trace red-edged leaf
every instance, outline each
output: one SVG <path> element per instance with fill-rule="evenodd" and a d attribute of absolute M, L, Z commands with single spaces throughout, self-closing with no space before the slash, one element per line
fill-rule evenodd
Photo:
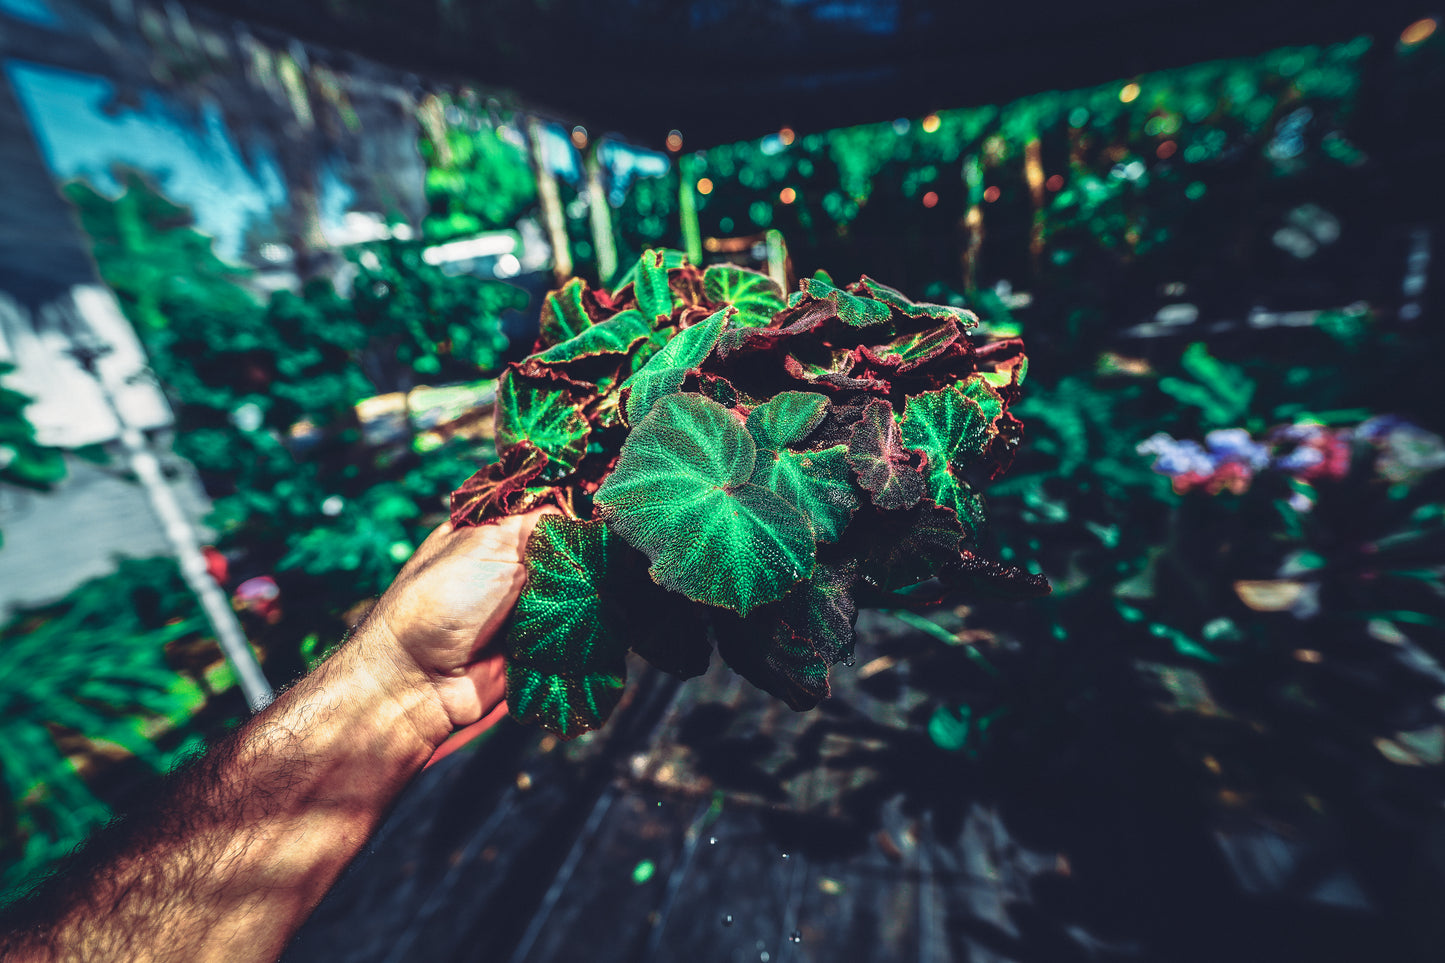
<path fill-rule="evenodd" d="M 964 329 L 974 327 L 978 324 L 977 315 L 967 309 L 923 302 L 914 302 L 900 292 L 865 275 L 847 289 L 851 292 L 868 297 L 886 304 L 903 316 L 916 319 L 951 320 Z"/>
<path fill-rule="evenodd" d="M 884 344 L 860 347 L 861 354 L 875 365 L 903 372 L 912 370 L 930 362 L 942 355 L 961 335 L 958 325 L 951 320 L 945 320 L 941 323 L 916 332 L 903 334 Z"/>
<path fill-rule="evenodd" d="M 548 293 L 544 299 L 540 315 L 538 346 L 543 348 L 567 341 L 580 334 L 602 316 L 594 293 L 589 290 L 585 281 L 580 278 L 573 278 L 565 283 L 562 288 Z"/>
<path fill-rule="evenodd" d="M 765 327 L 733 328 L 724 332 L 718 343 L 716 351 L 719 360 L 727 361 L 738 355 L 743 356 L 774 351 L 779 346 L 801 335 L 812 333 L 837 316 L 831 302 L 813 300 L 786 309 L 775 316 L 771 324 Z"/>
<path fill-rule="evenodd" d="M 813 578 L 797 587 L 787 598 L 744 619 L 724 615 L 715 620 L 719 651 L 730 667 L 758 687 L 784 700 L 789 706 L 798 711 L 811 709 L 830 694 L 828 675 L 831 666 L 852 656 L 856 610 L 852 590 L 856 574 L 856 561 L 851 559 L 837 564 L 818 563 Z"/>
<path fill-rule="evenodd" d="M 826 280 L 817 276 L 800 281 L 800 290 L 790 300 L 790 306 L 805 304 L 808 298 L 829 303 L 833 314 L 850 327 L 865 328 L 887 323 L 892 316 L 889 306 L 870 297 L 855 295 L 834 286 Z"/>
<path fill-rule="evenodd" d="M 783 359 L 784 370 L 791 376 L 809 385 L 840 392 L 865 391 L 880 394 L 887 393 L 891 387 L 888 381 L 871 377 L 856 371 L 858 356 L 852 349 L 833 349 L 816 361 L 807 360 L 789 352 Z"/>
<path fill-rule="evenodd" d="M 551 496 L 553 489 L 540 480 L 549 460 L 546 455 L 525 440 L 503 451 L 500 460 L 479 470 L 451 495 L 451 521 L 454 527 L 476 526 L 498 518 L 527 511 L 541 504 Z"/>
<path fill-rule="evenodd" d="M 495 418 L 495 434 L 498 445 L 506 449 L 526 440 L 548 455 L 547 476 L 559 478 L 574 470 L 585 454 L 591 427 L 583 410 L 588 399 L 582 398 L 565 382 L 551 378 L 533 378 L 513 365 L 499 382 Z"/>
<path fill-rule="evenodd" d="M 528 358 L 528 363 L 542 365 L 561 365 L 601 355 L 614 354 L 625 354 L 652 332 L 651 325 L 642 313 L 634 310 L 626 310 L 586 328 L 576 335 Z"/>
<path fill-rule="evenodd" d="M 924 494 L 924 479 L 919 469 L 922 459 L 920 453 L 904 448 L 889 402 L 874 400 L 865 405 L 860 419 L 851 432 L 848 444 L 847 459 L 857 475 L 860 485 L 871 493 L 874 505 L 883 509 L 905 509 L 917 504 Z"/>
<path fill-rule="evenodd" d="M 1019 399 L 1020 387 L 1028 374 L 1028 359 L 1021 339 L 1014 338 L 996 341 L 975 347 L 975 359 L 978 369 L 1009 405 L 1015 403 Z"/>

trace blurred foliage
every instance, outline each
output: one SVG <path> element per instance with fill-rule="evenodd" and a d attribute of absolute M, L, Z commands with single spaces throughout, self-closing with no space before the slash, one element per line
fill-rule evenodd
<path fill-rule="evenodd" d="M 205 698 L 204 685 L 226 680 L 226 674 L 207 680 L 195 658 L 198 649 L 219 663 L 219 652 L 214 643 L 200 644 L 209 626 L 170 560 L 125 560 L 114 574 L 87 582 L 59 603 L 19 613 L 0 632 L 0 674 L 25 684 L 0 687 L 0 773 L 5 789 L 0 806 L 0 904 L 14 896 L 27 875 L 59 858 L 113 815 L 111 805 L 97 797 L 75 766 L 81 757 L 93 769 L 107 746 L 125 750 L 153 779 L 200 744 L 189 723 Z M 58 742 L 66 734 L 84 741 L 63 753 Z M 180 674 L 189 656 L 193 672 Z"/>
<path fill-rule="evenodd" d="M 64 458 L 58 449 L 40 444 L 36 441 L 34 429 L 23 413 L 30 400 L 26 395 L 0 384 L 0 482 L 32 489 L 43 490 L 60 481 L 66 473 Z M 13 371 L 15 366 L 0 362 L 0 380 Z M 0 545 L 3 545 L 3 532 L 0 532 Z"/>
<path fill-rule="evenodd" d="M 526 307 L 527 293 L 504 283 L 444 271 L 423 261 L 421 244 L 392 239 L 351 249 L 336 282 L 315 279 L 298 292 L 280 290 L 263 301 L 247 283 L 250 275 L 219 260 L 184 209 L 168 202 L 143 176 L 124 174 L 125 193 L 113 200 L 78 182 L 66 187 L 88 233 L 97 239 L 96 263 L 140 332 L 155 374 L 176 409 L 178 428 L 175 449 L 195 465 L 214 500 L 218 545 L 247 574 L 280 571 L 286 620 L 261 630 L 282 675 L 300 667 L 298 647 L 308 633 L 339 634 L 335 618 L 362 598 L 380 592 L 444 509 L 444 493 L 468 475 L 491 445 L 424 437 L 408 411 L 390 431 L 366 433 L 356 405 L 369 398 L 397 391 L 397 408 L 421 379 L 473 382 L 498 370 L 507 347 L 501 315 Z"/>
<path fill-rule="evenodd" d="M 468 98 L 430 97 L 423 102 L 419 115 L 425 135 L 419 146 L 427 164 L 426 193 L 429 210 L 422 229 L 428 238 L 446 239 L 512 226 L 537 203 L 537 189 L 516 116 L 503 120 L 496 109 L 488 112 Z"/>

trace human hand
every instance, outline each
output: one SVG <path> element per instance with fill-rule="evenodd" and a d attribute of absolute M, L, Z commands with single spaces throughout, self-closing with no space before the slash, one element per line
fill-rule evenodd
<path fill-rule="evenodd" d="M 384 644 L 374 649 L 371 658 L 389 657 L 405 678 L 434 695 L 436 707 L 445 718 L 439 725 L 440 738 L 457 729 L 495 720 L 505 709 L 505 667 L 502 653 L 489 645 L 511 612 L 526 579 L 523 561 L 526 542 L 541 515 L 557 509 L 548 507 L 523 515 L 510 516 L 488 525 L 455 529 L 447 522 L 434 531 L 409 560 L 367 618 L 363 634 L 377 633 Z"/>

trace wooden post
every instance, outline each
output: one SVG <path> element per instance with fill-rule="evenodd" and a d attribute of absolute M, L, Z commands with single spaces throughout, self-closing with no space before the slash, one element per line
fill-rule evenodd
<path fill-rule="evenodd" d="M 536 117 L 528 115 L 524 127 L 537 180 L 539 200 L 550 244 L 553 250 L 553 263 L 554 277 L 559 285 L 572 276 L 574 268 L 568 241 L 564 214 L 555 177 L 546 161 L 541 126 Z"/>
<path fill-rule="evenodd" d="M 593 240 L 599 282 L 605 286 L 611 283 L 617 269 L 617 253 L 611 217 L 611 206 L 602 182 L 599 154 L 599 142 L 593 142 L 587 147 L 584 157 L 589 204 L 589 219 Z"/>

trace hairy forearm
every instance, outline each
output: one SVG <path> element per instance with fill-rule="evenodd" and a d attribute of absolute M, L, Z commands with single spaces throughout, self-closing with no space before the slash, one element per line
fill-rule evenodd
<path fill-rule="evenodd" d="M 388 658 L 384 628 L 363 626 L 328 662 L 289 690 L 215 750 L 173 777 L 160 805 L 108 829 L 24 908 L 32 922 L 0 940 L 0 956 L 7 960 L 273 960 L 377 826 L 390 803 L 446 736 L 450 726 L 426 680 L 406 673 Z"/>

